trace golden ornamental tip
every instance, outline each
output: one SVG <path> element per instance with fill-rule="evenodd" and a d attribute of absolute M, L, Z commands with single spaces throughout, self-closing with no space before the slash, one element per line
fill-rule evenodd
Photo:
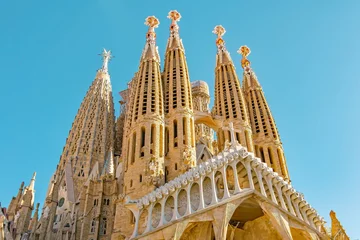
<path fill-rule="evenodd" d="M 144 24 L 152 28 L 157 28 L 160 23 L 158 19 L 154 16 L 149 16 L 145 19 L 145 23 Z"/>
<path fill-rule="evenodd" d="M 224 39 L 223 41 L 222 37 L 226 32 L 225 28 L 221 25 L 217 25 L 212 32 L 218 36 L 216 42 L 217 46 L 222 45 L 224 44 Z"/>
<path fill-rule="evenodd" d="M 173 22 L 177 22 L 180 21 L 181 17 L 181 14 L 176 10 L 171 10 L 168 14 L 167 18 L 171 19 Z"/>
<path fill-rule="evenodd" d="M 251 52 L 250 48 L 245 45 L 243 46 L 241 46 L 237 52 L 243 56 L 242 60 L 241 61 L 242 68 L 248 70 L 247 68 L 250 66 L 250 62 L 247 58 L 247 57 Z"/>

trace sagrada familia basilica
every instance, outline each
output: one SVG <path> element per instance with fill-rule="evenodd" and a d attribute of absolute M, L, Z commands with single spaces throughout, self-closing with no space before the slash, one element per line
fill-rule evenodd
<path fill-rule="evenodd" d="M 178 22 L 182 16 L 176 11 L 170 11 L 168 17 L 171 21 L 169 38 L 167 43 L 163 69 L 161 69 L 155 31 L 160 21 L 154 16 L 146 18 L 147 31 L 145 46 L 142 52 L 138 70 L 126 89 L 120 92 L 122 98 L 120 102 L 121 114 L 116 120 L 114 113 L 114 105 L 108 65 L 111 56 L 110 51 L 103 51 L 103 63 L 80 106 L 66 141 L 60 160 L 50 181 L 44 203 L 34 205 L 35 173 L 26 187 L 23 182 L 7 208 L 0 208 L 0 239 L 12 240 L 29 239 L 33 240 L 158 239 L 207 239 L 212 240 L 235 239 L 349 239 L 334 212 L 330 212 L 331 228 L 326 227 L 323 219 L 305 199 L 303 194 L 292 187 L 289 173 L 279 133 L 262 89 L 248 58 L 251 50 L 246 46 L 241 46 L 238 52 L 242 55 L 241 66 L 243 70 L 241 85 L 235 69 L 235 65 L 226 47 L 223 37 L 225 30 L 220 24 L 213 31 L 217 36 L 216 42 L 215 91 L 214 107 L 210 110 L 210 94 L 208 84 L 203 81 L 190 82 L 184 46 L 180 37 Z"/>

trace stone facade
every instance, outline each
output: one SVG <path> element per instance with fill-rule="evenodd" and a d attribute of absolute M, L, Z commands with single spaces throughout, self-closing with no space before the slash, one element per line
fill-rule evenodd
<path fill-rule="evenodd" d="M 331 232 L 326 230 L 323 219 L 316 211 L 290 183 L 283 150 L 275 122 L 258 81 L 247 59 L 250 49 L 243 47 L 239 50 L 243 56 L 242 65 L 244 69 L 242 89 L 236 73 L 234 64 L 222 38 L 226 30 L 221 26 L 215 26 L 217 52 L 215 72 L 215 102 L 213 110 L 209 110 L 210 96 L 208 85 L 202 81 L 190 82 L 184 47 L 180 38 L 178 22 L 182 16 L 176 11 L 171 11 L 167 17 L 171 19 L 170 34 L 165 53 L 165 66 L 161 73 L 155 31 L 160 21 L 153 16 L 146 19 L 148 30 L 138 70 L 126 89 L 120 92 L 122 98 L 120 115 L 115 123 L 114 109 L 108 64 L 112 54 L 108 51 L 103 52 L 103 66 L 99 70 L 84 99 L 75 118 L 58 165 L 50 180 L 46 198 L 39 214 L 39 203 L 34 208 L 35 174 L 26 188 L 22 182 L 16 196 L 12 199 L 8 208 L 0 208 L 0 240 L 27 239 L 35 240 L 156 239 L 317 239 L 349 239 L 333 211 L 330 215 L 332 220 Z M 218 140 L 213 140 L 215 132 Z"/>

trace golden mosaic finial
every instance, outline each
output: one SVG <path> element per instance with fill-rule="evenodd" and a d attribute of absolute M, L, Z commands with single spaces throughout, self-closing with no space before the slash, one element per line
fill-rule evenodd
<path fill-rule="evenodd" d="M 218 36 L 216 42 L 217 46 L 222 45 L 224 44 L 224 39 L 223 41 L 222 37 L 226 32 L 225 28 L 221 25 L 217 25 L 212 32 Z"/>
<path fill-rule="evenodd" d="M 160 23 L 158 19 L 154 16 L 150 16 L 145 19 L 145 25 L 149 26 L 149 29 L 147 33 L 146 38 L 149 40 L 155 40 L 156 36 L 156 32 L 155 34 L 154 28 L 157 28 Z"/>
<path fill-rule="evenodd" d="M 145 25 L 149 26 L 151 28 L 157 28 L 160 23 L 158 19 L 154 16 L 148 16 L 145 20 Z"/>
<path fill-rule="evenodd" d="M 167 17 L 172 20 L 172 22 L 170 26 L 170 31 L 173 33 L 178 33 L 179 27 L 177 24 L 178 20 L 179 22 L 181 18 L 181 14 L 178 11 L 174 10 L 172 10 L 169 12 Z"/>
<path fill-rule="evenodd" d="M 172 20 L 172 23 L 175 24 L 176 24 L 176 22 L 180 21 L 181 17 L 181 14 L 176 10 L 171 10 L 168 14 L 168 16 L 167 17 Z"/>
<path fill-rule="evenodd" d="M 237 52 L 243 56 L 242 61 L 241 59 L 241 64 L 243 69 L 248 70 L 247 68 L 251 67 L 250 66 L 250 62 L 247 58 L 247 57 L 251 52 L 250 48 L 245 45 L 243 46 L 241 46 Z"/>

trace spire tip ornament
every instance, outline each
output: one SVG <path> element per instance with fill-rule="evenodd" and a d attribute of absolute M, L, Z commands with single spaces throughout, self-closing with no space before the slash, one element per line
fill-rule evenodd
<path fill-rule="evenodd" d="M 176 10 L 171 10 L 168 14 L 167 18 L 171 19 L 173 22 L 177 22 L 180 21 L 181 17 L 181 14 Z"/>
<path fill-rule="evenodd" d="M 104 48 L 102 53 L 98 55 L 101 55 L 103 57 L 103 61 L 102 70 L 107 72 L 108 68 L 108 62 L 114 57 L 111 55 L 111 51 L 110 50 L 108 51 Z"/>
<path fill-rule="evenodd" d="M 241 64 L 242 68 L 247 71 L 250 69 L 250 62 L 247 58 L 247 57 L 251 52 L 250 48 L 245 45 L 241 46 L 237 52 L 242 55 L 243 59 L 242 57 Z"/>
<path fill-rule="evenodd" d="M 225 28 L 221 25 L 217 25 L 212 32 L 218 36 L 216 42 L 217 46 L 222 45 L 224 44 L 224 39 L 223 41 L 222 37 L 226 32 Z"/>

